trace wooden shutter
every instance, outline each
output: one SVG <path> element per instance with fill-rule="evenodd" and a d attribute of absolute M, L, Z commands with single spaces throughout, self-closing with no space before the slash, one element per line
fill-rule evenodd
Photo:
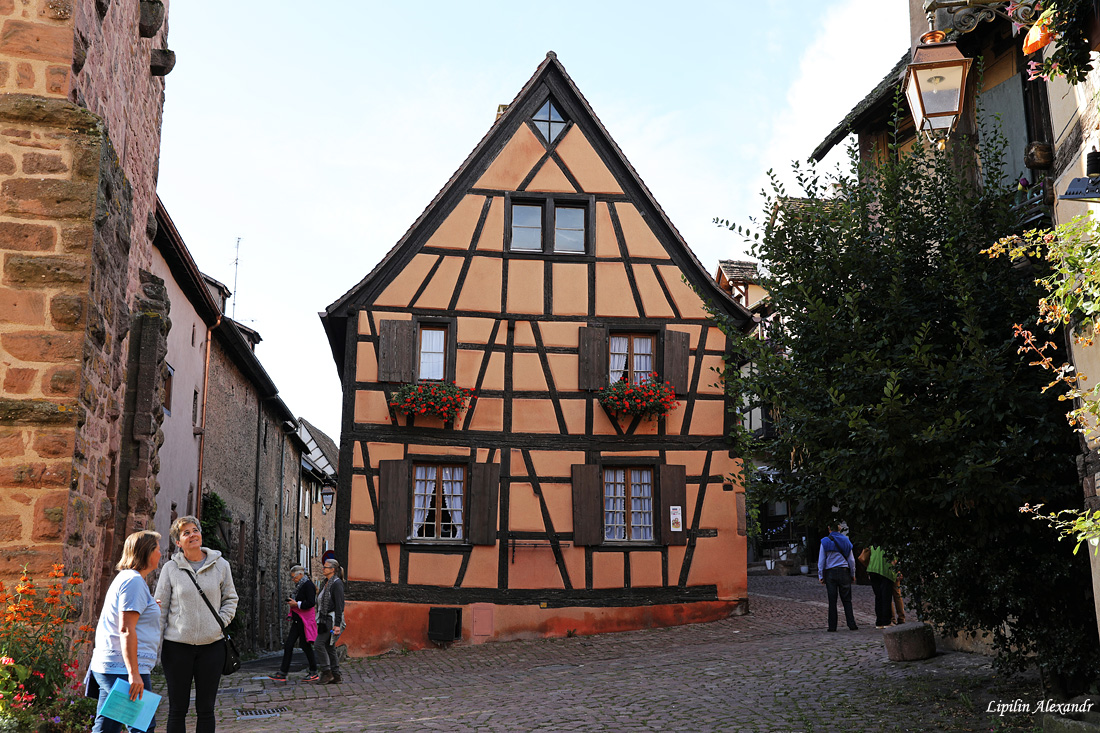
<path fill-rule="evenodd" d="M 572 466 L 573 532 L 574 544 L 578 546 L 599 545 L 603 539 L 603 491 L 599 466 L 586 464 L 577 464 Z"/>
<path fill-rule="evenodd" d="M 380 321 L 379 326 L 379 361 L 378 378 L 380 382 L 390 382 L 409 383 L 415 381 L 415 346 L 416 326 L 412 322 L 389 319 Z"/>
<path fill-rule="evenodd" d="M 377 530 L 378 542 L 384 544 L 402 543 L 407 540 L 409 531 L 408 518 L 409 504 L 411 500 L 409 462 L 404 460 L 384 460 L 379 462 L 379 478 Z"/>
<path fill-rule="evenodd" d="M 686 545 L 690 521 L 687 515 L 686 496 L 686 468 L 682 465 L 661 465 L 659 469 L 660 482 L 659 487 L 661 522 L 661 543 L 665 545 Z M 671 507 L 679 507 L 681 518 L 681 531 L 672 531 L 671 520 Z"/>
<path fill-rule="evenodd" d="M 597 390 L 608 386 L 609 378 L 608 333 L 606 328 L 598 327 L 580 327 L 579 332 L 579 339 L 578 380 L 579 388 L 583 390 Z"/>
<path fill-rule="evenodd" d="M 688 364 L 690 337 L 685 332 L 666 330 L 664 334 L 664 346 L 662 380 L 670 383 L 678 394 L 687 394 L 689 386 L 689 377 Z"/>
<path fill-rule="evenodd" d="M 469 540 L 472 544 L 483 545 L 495 545 L 497 540 L 497 514 L 500 477 L 500 464 L 475 463 L 472 469 L 469 487 L 468 517 Z"/>

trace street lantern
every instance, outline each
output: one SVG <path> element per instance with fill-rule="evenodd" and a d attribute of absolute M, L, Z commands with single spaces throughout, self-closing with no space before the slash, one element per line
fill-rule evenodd
<path fill-rule="evenodd" d="M 931 139 L 943 139 L 951 133 L 963 108 L 966 79 L 972 60 L 962 55 L 954 42 L 946 42 L 946 35 L 941 31 L 931 31 L 921 36 L 920 43 L 915 49 L 906 73 L 905 90 L 917 129 L 923 132 Z"/>
<path fill-rule="evenodd" d="M 331 508 L 336 493 L 334 487 L 327 485 L 321 489 L 320 495 L 324 511 L 327 512 L 327 510 Z"/>

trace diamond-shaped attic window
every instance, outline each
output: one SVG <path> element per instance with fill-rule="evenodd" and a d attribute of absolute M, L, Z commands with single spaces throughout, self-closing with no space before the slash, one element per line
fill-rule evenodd
<path fill-rule="evenodd" d="M 565 128 L 567 121 L 549 99 L 535 114 L 532 119 L 536 127 L 547 141 L 553 143 Z"/>

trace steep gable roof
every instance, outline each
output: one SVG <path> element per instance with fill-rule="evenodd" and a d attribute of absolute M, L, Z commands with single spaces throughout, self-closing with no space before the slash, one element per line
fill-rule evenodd
<path fill-rule="evenodd" d="M 668 255 L 703 296 L 747 326 L 751 321 L 751 314 L 720 289 L 696 257 L 562 66 L 551 50 L 532 76 L 458 169 L 397 243 L 361 281 L 320 313 L 338 369 L 342 375 L 348 355 L 345 350 L 349 317 L 355 306 L 368 302 L 406 266 L 445 218 L 491 167 L 498 154 L 512 141 L 516 132 L 550 96 L 581 130 L 607 168 L 611 171 L 626 197 L 633 201 L 660 239 L 673 245 Z"/>

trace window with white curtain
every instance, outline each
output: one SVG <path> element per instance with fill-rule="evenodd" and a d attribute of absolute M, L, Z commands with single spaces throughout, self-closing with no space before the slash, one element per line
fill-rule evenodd
<path fill-rule="evenodd" d="M 460 541 L 464 539 L 465 503 L 465 468 L 461 466 L 430 464 L 414 465 L 412 539 L 419 539 Z"/>
<path fill-rule="evenodd" d="M 442 381 L 445 377 L 446 327 L 425 327 L 420 328 L 420 340 L 418 378 L 422 380 Z"/>
<path fill-rule="evenodd" d="M 654 506 L 653 501 L 653 468 L 608 467 L 604 469 L 604 539 L 608 541 L 627 541 L 652 542 L 654 538 L 653 527 Z"/>
<path fill-rule="evenodd" d="M 609 352 L 610 382 L 614 383 L 624 379 L 632 384 L 639 384 L 653 380 L 656 376 L 654 372 L 655 340 L 654 335 L 626 334 L 611 333 L 609 340 Z"/>

